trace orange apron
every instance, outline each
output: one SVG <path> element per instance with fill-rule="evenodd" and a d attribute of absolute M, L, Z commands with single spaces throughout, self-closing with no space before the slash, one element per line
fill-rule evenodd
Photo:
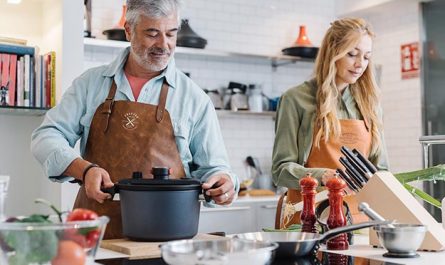
<path fill-rule="evenodd" d="M 153 105 L 129 101 L 115 101 L 116 86 L 114 79 L 109 93 L 105 101 L 97 108 L 92 121 L 84 157 L 88 161 L 97 164 L 108 172 L 114 184 L 122 179 L 131 178 L 133 172 L 138 171 L 142 172 L 144 178 L 152 178 L 151 170 L 152 166 L 166 166 L 172 169 L 171 178 L 179 179 L 186 176 L 176 143 L 170 115 L 165 107 L 168 90 L 168 86 L 165 79 L 161 90 L 158 105 Z M 101 204 L 94 200 L 90 199 L 86 196 L 85 187 L 81 186 L 73 208 L 87 208 L 95 211 L 100 215 L 105 215 L 111 218 L 103 238 L 107 239 L 122 238 L 122 228 L 120 202 L 108 200 Z"/>
<path fill-rule="evenodd" d="M 371 145 L 372 137 L 370 132 L 370 128 L 365 120 L 340 120 L 341 134 L 337 139 L 330 138 L 328 142 L 321 139 L 319 148 L 312 146 L 309 156 L 305 165 L 308 168 L 324 168 L 335 169 L 340 168 L 344 170 L 343 165 L 338 161 L 341 156 L 341 146 L 345 146 L 351 149 L 355 148 L 367 157 L 368 157 Z M 301 191 L 294 189 L 289 189 L 287 193 L 287 198 L 282 220 L 279 225 L 280 228 L 286 228 L 293 224 L 300 224 L 300 212 L 292 211 L 294 205 L 302 200 Z M 366 216 L 360 213 L 357 208 L 358 204 L 354 195 L 350 195 L 343 198 L 348 203 L 354 223 L 368 220 Z M 278 209 L 281 209 L 281 205 L 278 205 Z"/>

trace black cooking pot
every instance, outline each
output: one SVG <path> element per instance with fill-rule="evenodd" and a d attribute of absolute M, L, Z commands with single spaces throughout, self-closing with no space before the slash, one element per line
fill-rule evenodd
<path fill-rule="evenodd" d="M 125 30 L 124 28 L 112 28 L 114 29 L 110 29 L 103 31 L 103 34 L 106 35 L 107 39 L 110 40 L 124 41 L 128 41 L 126 37 Z"/>
<path fill-rule="evenodd" d="M 133 173 L 133 178 L 122 180 L 115 184 L 112 189 L 103 190 L 113 195 L 117 192 L 120 196 L 123 231 L 123 235 L 134 241 L 166 241 L 178 239 L 188 239 L 194 237 L 197 233 L 199 221 L 200 205 L 199 195 L 202 193 L 201 182 L 193 179 L 169 179 L 169 168 L 153 168 L 153 179 L 143 179 L 141 171 Z"/>
<path fill-rule="evenodd" d="M 315 59 L 317 55 L 318 51 L 319 48 L 317 47 L 294 46 L 293 47 L 289 47 L 282 50 L 282 53 L 285 55 L 302 57 L 303 58 Z"/>

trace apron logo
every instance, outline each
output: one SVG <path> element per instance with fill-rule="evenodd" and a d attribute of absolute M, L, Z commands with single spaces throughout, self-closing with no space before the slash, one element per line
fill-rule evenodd
<path fill-rule="evenodd" d="M 125 129 L 132 130 L 136 128 L 139 122 L 138 119 L 139 119 L 138 114 L 130 112 L 132 113 L 127 113 L 124 115 L 124 119 L 122 120 L 122 124 Z"/>
<path fill-rule="evenodd" d="M 343 133 L 340 137 L 340 142 L 343 144 L 353 144 L 357 143 L 358 139 L 358 136 L 354 133 Z"/>

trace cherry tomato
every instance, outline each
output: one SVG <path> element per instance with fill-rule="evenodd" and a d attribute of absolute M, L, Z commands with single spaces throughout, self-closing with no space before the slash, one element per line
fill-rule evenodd
<path fill-rule="evenodd" d="M 98 230 L 94 230 L 88 233 L 86 239 L 86 245 L 89 249 L 90 248 L 94 247 L 99 239 L 101 232 L 100 234 L 100 230 L 96 229 Z"/>
<path fill-rule="evenodd" d="M 54 265 L 85 265 L 86 263 L 86 255 L 83 248 L 80 245 L 73 241 L 69 240 L 64 240 L 59 242 L 57 256 L 52 259 L 51 264 Z"/>
<path fill-rule="evenodd" d="M 98 214 L 93 211 L 88 209 L 78 208 L 70 212 L 67 217 L 67 221 L 77 221 L 94 220 L 98 219 Z"/>
<path fill-rule="evenodd" d="M 76 229 L 65 231 L 65 238 L 77 242 L 81 246 L 86 248 L 90 248 L 95 246 L 100 236 L 100 229 L 94 229 L 92 230 L 84 228 L 86 229 L 74 230 Z M 88 209 L 78 208 L 70 212 L 67 217 L 67 221 L 83 221 L 94 220 L 98 219 L 98 215 L 93 211 Z"/>

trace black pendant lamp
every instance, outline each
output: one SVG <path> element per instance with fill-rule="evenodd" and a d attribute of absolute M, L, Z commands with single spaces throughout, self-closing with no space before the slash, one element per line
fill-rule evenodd
<path fill-rule="evenodd" d="M 207 43 L 207 40 L 201 37 L 194 32 L 191 28 L 188 22 L 188 19 L 183 19 L 181 25 L 180 31 L 178 32 L 177 39 L 177 46 L 186 47 L 197 48 L 204 49 Z"/>

